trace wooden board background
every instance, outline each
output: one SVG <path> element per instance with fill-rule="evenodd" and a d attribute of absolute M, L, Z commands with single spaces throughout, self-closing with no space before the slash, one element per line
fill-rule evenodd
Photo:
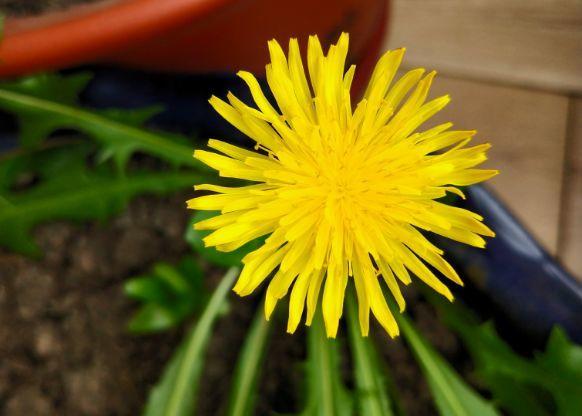
<path fill-rule="evenodd" d="M 439 71 L 432 94 L 451 94 L 453 101 L 438 117 L 452 121 L 459 127 L 478 130 L 477 140 L 491 142 L 493 146 L 488 164 L 499 168 L 502 173 L 492 181 L 493 188 L 526 226 L 551 253 L 559 257 L 568 269 L 582 281 L 582 97 L 582 0 L 394 0 L 385 49 L 406 46 L 405 68 L 422 67 Z"/>

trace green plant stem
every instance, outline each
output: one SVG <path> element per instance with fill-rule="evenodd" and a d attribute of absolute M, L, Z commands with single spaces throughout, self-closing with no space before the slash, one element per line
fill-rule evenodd
<path fill-rule="evenodd" d="M 346 297 L 347 303 L 347 317 L 349 338 L 354 362 L 355 380 L 358 390 L 356 398 L 359 405 L 360 414 L 370 416 L 388 416 L 393 414 L 391 409 L 390 400 L 387 394 L 382 371 L 373 343 L 368 337 L 363 337 L 360 330 L 358 312 L 356 302 L 353 291 L 350 290 Z"/>
<path fill-rule="evenodd" d="M 466 415 L 460 399 L 450 387 L 445 375 L 430 357 L 431 352 L 424 341 L 412 326 L 407 318 L 402 316 L 399 323 L 403 333 L 417 358 L 426 372 L 432 374 L 432 378 L 439 389 L 455 415 Z"/>
<path fill-rule="evenodd" d="M 231 268 L 224 277 L 210 300 L 209 304 L 188 340 L 183 360 L 183 364 L 178 372 L 174 391 L 170 396 L 168 408 L 166 415 L 170 416 L 178 414 L 178 410 L 181 405 L 184 396 L 189 388 L 195 391 L 191 383 L 200 375 L 191 372 L 192 364 L 196 359 L 201 357 L 210 338 L 211 330 L 215 320 L 225 300 L 227 294 L 233 285 L 234 281 L 238 274 L 238 268 Z M 197 369 L 202 370 L 201 365 Z M 199 383 L 195 383 L 196 388 Z"/>
<path fill-rule="evenodd" d="M 213 326 L 225 303 L 227 295 L 232 287 L 239 272 L 238 268 L 232 267 L 225 275 L 215 290 L 197 324 L 189 333 L 185 341 L 167 366 L 162 379 L 154 389 L 150 395 L 146 409 L 145 414 L 149 416 L 184 416 L 193 414 L 199 382 L 204 362 L 204 357 L 211 335 Z"/>
<path fill-rule="evenodd" d="M 308 354 L 308 397 L 306 410 L 303 414 L 312 416 L 325 416 L 332 415 L 337 416 L 352 415 L 351 399 L 343 384 L 338 364 L 339 359 L 338 340 L 327 339 L 321 313 L 316 313 L 312 325 L 309 329 L 307 342 Z"/>
<path fill-rule="evenodd" d="M 241 353 L 240 353 L 231 388 L 229 408 L 226 414 L 229 416 L 246 416 L 254 414 L 254 405 L 257 392 L 258 377 L 261 369 L 261 363 L 264 357 L 267 341 L 271 326 L 271 322 L 266 320 L 264 316 L 263 307 L 259 307 L 249 330 Z"/>
<path fill-rule="evenodd" d="M 439 414 L 446 416 L 471 416 L 475 415 L 486 416 L 494 416 L 499 414 L 492 404 L 484 399 L 465 382 L 437 352 L 432 349 L 428 343 L 405 316 L 397 313 L 396 317 L 403 334 L 407 341 L 427 380 Z M 392 310 L 394 310 L 393 302 L 391 302 Z"/>
<path fill-rule="evenodd" d="M 319 373 L 326 376 L 320 378 L 321 404 L 321 414 L 326 415 L 330 415 L 334 414 L 334 407 L 332 376 L 332 360 L 330 348 L 331 341 L 325 337 L 325 330 L 321 318 L 315 320 L 309 338 L 310 352 L 314 355 L 314 360 L 318 366 Z"/>

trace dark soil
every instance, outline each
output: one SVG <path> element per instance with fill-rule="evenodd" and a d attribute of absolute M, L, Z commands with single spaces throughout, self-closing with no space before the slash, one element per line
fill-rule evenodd
<path fill-rule="evenodd" d="M 22 16 L 37 15 L 47 11 L 62 10 L 77 4 L 97 2 L 101 0 L 0 0 L 0 13 L 9 16 Z"/>
<path fill-rule="evenodd" d="M 134 336 L 127 333 L 126 324 L 136 305 L 122 294 L 122 283 L 126 278 L 147 271 L 156 260 L 175 262 L 190 252 L 182 237 L 188 215 L 184 208 L 185 194 L 169 198 L 141 198 L 135 201 L 125 213 L 105 225 L 96 224 L 76 225 L 57 223 L 37 228 L 36 239 L 46 254 L 43 260 L 35 261 L 0 251 L 0 414 L 8 416 L 51 415 L 138 415 L 143 407 L 149 390 L 158 379 L 165 364 L 183 335 L 179 330 L 148 336 Z M 257 415 L 300 412 L 304 388 L 302 362 L 305 358 L 304 329 L 292 337 L 285 333 L 285 308 L 281 307 L 281 320 L 274 328 L 263 369 Z M 217 415 L 224 409 L 236 358 L 260 296 L 242 299 L 232 295 L 230 314 L 218 322 L 206 359 L 197 415 Z M 408 415 L 430 415 L 435 413 L 426 383 L 409 351 L 400 339 L 393 341 L 375 327 L 377 343 Z M 408 290 L 411 314 L 430 341 L 467 377 L 470 368 L 466 356 L 455 337 L 438 323 L 434 313 L 413 290 Z M 207 283 L 210 288 L 216 284 L 221 274 L 211 270 Z M 348 374 L 345 381 L 351 385 Z"/>
<path fill-rule="evenodd" d="M 77 226 L 60 223 L 39 227 L 36 236 L 46 255 L 39 263 L 7 252 L 0 255 L 0 415 L 136 415 L 143 405 L 148 388 L 158 377 L 162 368 L 180 337 L 176 332 L 146 337 L 136 337 L 126 333 L 126 323 L 135 306 L 122 294 L 121 285 L 126 277 L 145 271 L 157 260 L 178 261 L 188 250 L 182 238 L 187 216 L 174 214 L 184 211 L 184 196 L 171 199 L 137 199 L 126 212 L 106 226 L 96 224 Z"/>

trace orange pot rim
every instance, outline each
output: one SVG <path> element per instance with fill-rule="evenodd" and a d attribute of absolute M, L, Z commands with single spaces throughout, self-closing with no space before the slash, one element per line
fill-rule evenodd
<path fill-rule="evenodd" d="M 93 4 L 75 6 L 64 11 L 52 12 L 39 16 L 16 18 L 8 18 L 5 25 L 4 38 L 0 46 L 0 76 L 16 76 L 41 70 L 54 69 L 71 66 L 102 58 L 116 52 L 120 52 L 141 41 L 145 41 L 176 27 L 191 24 L 233 1 L 227 0 L 127 0 L 123 1 L 106 1 Z"/>

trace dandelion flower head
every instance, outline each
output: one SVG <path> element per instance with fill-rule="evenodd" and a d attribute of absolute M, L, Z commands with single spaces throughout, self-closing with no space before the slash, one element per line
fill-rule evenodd
<path fill-rule="evenodd" d="M 290 292 L 288 332 L 294 333 L 305 311 L 306 324 L 310 325 L 317 307 L 321 304 L 327 336 L 335 338 L 343 309 L 345 290 L 352 279 L 357 293 L 360 327 L 363 335 L 368 335 L 370 311 L 391 337 L 398 335 L 398 327 L 385 298 L 383 285 L 389 291 L 402 311 L 406 305 L 399 286 L 409 284 L 413 275 L 452 301 L 452 294 L 441 278 L 462 284 L 458 274 L 443 257 L 444 252 L 426 239 L 427 231 L 477 247 L 485 247 L 483 236 L 495 236 L 478 214 L 438 201 L 449 192 L 464 197 L 459 188 L 489 179 L 498 171 L 474 168 L 486 159 L 487 144 L 467 147 L 476 132 L 451 130 L 451 122 L 419 131 L 421 126 L 450 101 L 448 96 L 426 100 L 436 72 L 425 73 L 423 69 L 412 70 L 396 80 L 396 74 L 404 54 L 404 49 L 387 51 L 378 61 L 362 99 L 353 107 L 350 92 L 356 66 L 345 68 L 349 39 L 346 33 L 325 54 L 316 35 L 308 40 L 306 75 L 297 39 L 290 39 L 287 56 L 275 39 L 268 43 L 271 62 L 266 67 L 266 79 L 274 101 L 267 99 L 254 75 L 243 71 L 238 73 L 250 90 L 255 105 L 246 105 L 229 92 L 227 102 L 213 96 L 209 102 L 221 116 L 255 142 L 254 151 L 213 139 L 207 145 L 216 151 L 195 150 L 194 156 L 219 172 L 220 176 L 245 180 L 241 186 L 229 187 L 206 184 L 195 186 L 196 190 L 213 192 L 187 201 L 189 208 L 199 210 L 219 210 L 219 215 L 195 224 L 197 230 L 215 230 L 204 239 L 204 243 L 226 253 L 264 235 L 264 244 L 244 257 L 242 271 L 233 291 L 242 296 L 249 295 L 267 280 L 265 311 L 268 320 L 278 301 Z"/>

